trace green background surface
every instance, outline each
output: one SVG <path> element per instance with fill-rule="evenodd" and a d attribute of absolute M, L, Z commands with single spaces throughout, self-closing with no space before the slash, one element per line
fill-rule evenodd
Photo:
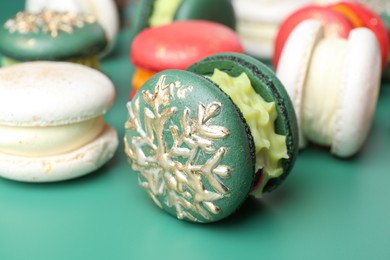
<path fill-rule="evenodd" d="M 382 84 L 382 89 L 370 136 L 359 156 L 346 160 L 337 159 L 324 150 L 314 147 L 302 151 L 290 176 L 282 186 L 260 200 L 249 198 L 237 214 L 221 222 L 203 225 L 179 221 L 158 209 L 138 185 L 136 175 L 127 163 L 122 142 L 113 160 L 95 173 L 70 181 L 47 184 L 29 184 L 0 179 L 0 260 L 37 259 L 340 259 L 390 259 L 390 101 L 390 84 Z M 124 134 L 123 124 L 127 117 L 125 106 L 130 88 L 130 80 L 133 70 L 128 59 L 130 39 L 127 21 L 114 53 L 104 60 L 102 69 L 115 83 L 117 90 L 116 102 L 105 118 L 115 126 L 121 139 Z M 13 14 L 24 5 L 22 1 L 2 1 L 0 3 L 0 21 Z"/>

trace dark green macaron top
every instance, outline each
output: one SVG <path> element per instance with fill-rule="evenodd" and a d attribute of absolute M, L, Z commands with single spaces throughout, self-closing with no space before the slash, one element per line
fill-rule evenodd
<path fill-rule="evenodd" d="M 45 10 L 39 13 L 20 12 L 13 18 L 6 21 L 0 29 L 0 51 L 4 56 L 21 61 L 44 60 L 62 60 L 89 57 L 97 54 L 104 50 L 107 43 L 106 37 L 104 31 L 93 16 L 82 15 L 69 12 L 58 12 Z"/>
<path fill-rule="evenodd" d="M 164 21 L 171 20 L 207 20 L 217 22 L 225 25 L 233 29 L 236 27 L 236 20 L 233 6 L 230 0 L 185 0 L 167 1 L 170 2 L 165 4 L 166 0 L 141 0 L 138 5 L 135 17 L 135 21 L 133 29 L 133 34 L 136 35 L 142 30 L 148 27 L 151 27 L 151 19 L 156 20 L 156 15 L 157 16 L 172 16 L 163 18 Z"/>
<path fill-rule="evenodd" d="M 260 62 L 243 54 L 225 53 L 211 56 L 191 66 L 187 71 L 177 70 L 166 70 L 156 74 L 146 82 L 127 106 L 129 113 L 129 118 L 125 125 L 126 130 L 125 139 L 126 151 L 133 169 L 137 171 L 140 184 L 158 206 L 180 219 L 197 222 L 214 222 L 227 217 L 237 210 L 254 188 L 262 173 L 255 170 L 257 157 L 256 144 L 245 114 L 221 88 L 209 78 L 215 68 L 234 77 L 243 73 L 247 74 L 257 93 L 261 93 L 267 101 L 275 103 L 278 115 L 275 125 L 275 131 L 285 136 L 288 158 L 282 160 L 283 173 L 277 178 L 271 178 L 262 186 L 262 191 L 274 189 L 286 177 L 294 163 L 297 152 L 298 142 L 295 114 L 284 88 L 270 70 Z"/>

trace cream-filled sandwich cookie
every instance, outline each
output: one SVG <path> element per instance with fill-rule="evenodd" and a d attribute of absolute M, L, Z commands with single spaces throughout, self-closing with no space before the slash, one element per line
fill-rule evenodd
<path fill-rule="evenodd" d="M 195 222 L 215 222 L 227 217 L 237 211 L 250 193 L 259 199 L 264 193 L 273 191 L 285 180 L 291 171 L 298 153 L 298 130 L 293 106 L 285 89 L 274 73 L 264 64 L 250 56 L 237 53 L 217 53 L 209 56 L 193 64 L 185 70 L 165 70 L 155 74 L 146 82 L 127 105 L 129 117 L 125 124 L 125 150 L 133 169 L 138 173 L 139 184 L 147 193 L 156 205 L 177 218 Z"/>
<path fill-rule="evenodd" d="M 62 12 L 69 12 L 86 14 L 94 16 L 97 20 L 104 30 L 109 44 L 108 45 L 105 52 L 102 53 L 103 56 L 113 49 L 119 29 L 119 16 L 117 8 L 115 2 L 112 0 L 43 0 L 26 0 L 25 5 L 26 10 L 32 12 L 40 12 L 44 10 L 44 9 L 57 11 Z"/>
<path fill-rule="evenodd" d="M 297 115 L 301 139 L 300 144 L 301 148 L 305 146 L 305 140 L 325 146 L 329 146 L 332 154 L 341 157 L 346 157 L 354 155 L 359 151 L 367 137 L 376 105 L 380 86 L 381 64 L 381 55 L 379 45 L 373 32 L 366 28 L 353 29 L 347 39 L 336 37 L 325 38 L 321 22 L 313 20 L 306 20 L 298 25 L 292 32 L 284 46 L 276 73 L 286 88 L 292 100 Z"/>
<path fill-rule="evenodd" d="M 237 18 L 237 30 L 243 45 L 246 53 L 259 58 L 269 59 L 273 56 L 274 42 L 279 29 L 279 26 L 284 19 L 295 10 L 307 4 L 311 3 L 311 0 L 299 0 L 297 1 L 281 0 L 276 1 L 272 0 L 234 0 L 232 1 Z"/>
<path fill-rule="evenodd" d="M 30 182 L 49 182 L 69 179 L 84 175 L 97 169 L 112 158 L 118 145 L 118 140 L 116 131 L 105 123 L 103 117 L 114 101 L 115 91 L 113 84 L 105 75 L 98 71 L 82 65 L 63 62 L 51 62 L 40 61 L 36 62 L 28 62 L 0 69 L 0 176 L 14 180 Z"/>

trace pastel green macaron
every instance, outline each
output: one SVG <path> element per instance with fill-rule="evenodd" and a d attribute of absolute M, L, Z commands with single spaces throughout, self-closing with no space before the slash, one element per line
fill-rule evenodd
<path fill-rule="evenodd" d="M 70 12 L 60 12 L 45 10 L 38 13 L 20 12 L 14 17 L 7 20 L 0 29 L 0 51 L 3 55 L 3 66 L 11 65 L 15 63 L 38 60 L 59 61 L 69 61 L 83 64 L 95 68 L 99 67 L 99 61 L 98 54 L 103 51 L 107 44 L 106 37 L 103 28 L 99 25 L 94 17 Z"/>
<path fill-rule="evenodd" d="M 145 189 L 156 205 L 180 219 L 196 222 L 214 222 L 225 218 L 235 212 L 250 194 L 260 198 L 264 192 L 271 191 L 279 185 L 291 171 L 296 158 L 298 145 L 297 124 L 292 104 L 283 86 L 270 69 L 259 61 L 243 54 L 223 53 L 210 56 L 192 65 L 186 70 L 166 70 L 156 74 L 146 82 L 127 106 L 129 117 L 125 124 L 125 150 L 133 169 L 138 172 L 139 184 Z"/>
<path fill-rule="evenodd" d="M 221 23 L 235 30 L 236 23 L 235 12 L 230 0 L 150 0 L 142 0 L 139 1 L 135 17 L 133 32 L 135 35 L 145 28 L 167 24 L 174 20 L 207 20 Z"/>

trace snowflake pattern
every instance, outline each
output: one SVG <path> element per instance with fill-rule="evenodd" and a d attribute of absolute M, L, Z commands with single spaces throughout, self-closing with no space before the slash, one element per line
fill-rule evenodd
<path fill-rule="evenodd" d="M 200 222 L 204 220 L 212 220 L 213 215 L 219 214 L 221 209 L 214 203 L 218 200 L 229 196 L 229 189 L 224 185 L 223 180 L 231 177 L 231 168 L 220 163 L 227 150 L 226 146 L 215 148 L 215 140 L 221 140 L 229 136 L 229 130 L 221 126 L 211 125 L 211 121 L 220 114 L 222 103 L 212 102 L 207 105 L 199 103 L 195 117 L 188 107 L 183 110 L 181 116 L 178 108 L 169 104 L 171 100 L 177 98 L 183 98 L 186 92 L 191 92 L 192 88 L 182 86 L 180 82 L 165 83 L 166 77 L 161 75 L 153 93 L 145 90 L 142 94 L 143 101 L 149 105 L 140 112 L 140 96 L 132 102 L 128 102 L 127 107 L 129 114 L 129 118 L 125 124 L 126 131 L 132 131 L 128 140 L 125 136 L 125 150 L 134 170 L 139 172 L 138 177 L 140 186 L 144 188 L 156 205 L 161 208 L 166 207 L 175 209 L 177 218 Z M 179 125 L 173 125 L 171 118 L 180 116 Z M 143 122 L 140 116 L 143 111 Z"/>

